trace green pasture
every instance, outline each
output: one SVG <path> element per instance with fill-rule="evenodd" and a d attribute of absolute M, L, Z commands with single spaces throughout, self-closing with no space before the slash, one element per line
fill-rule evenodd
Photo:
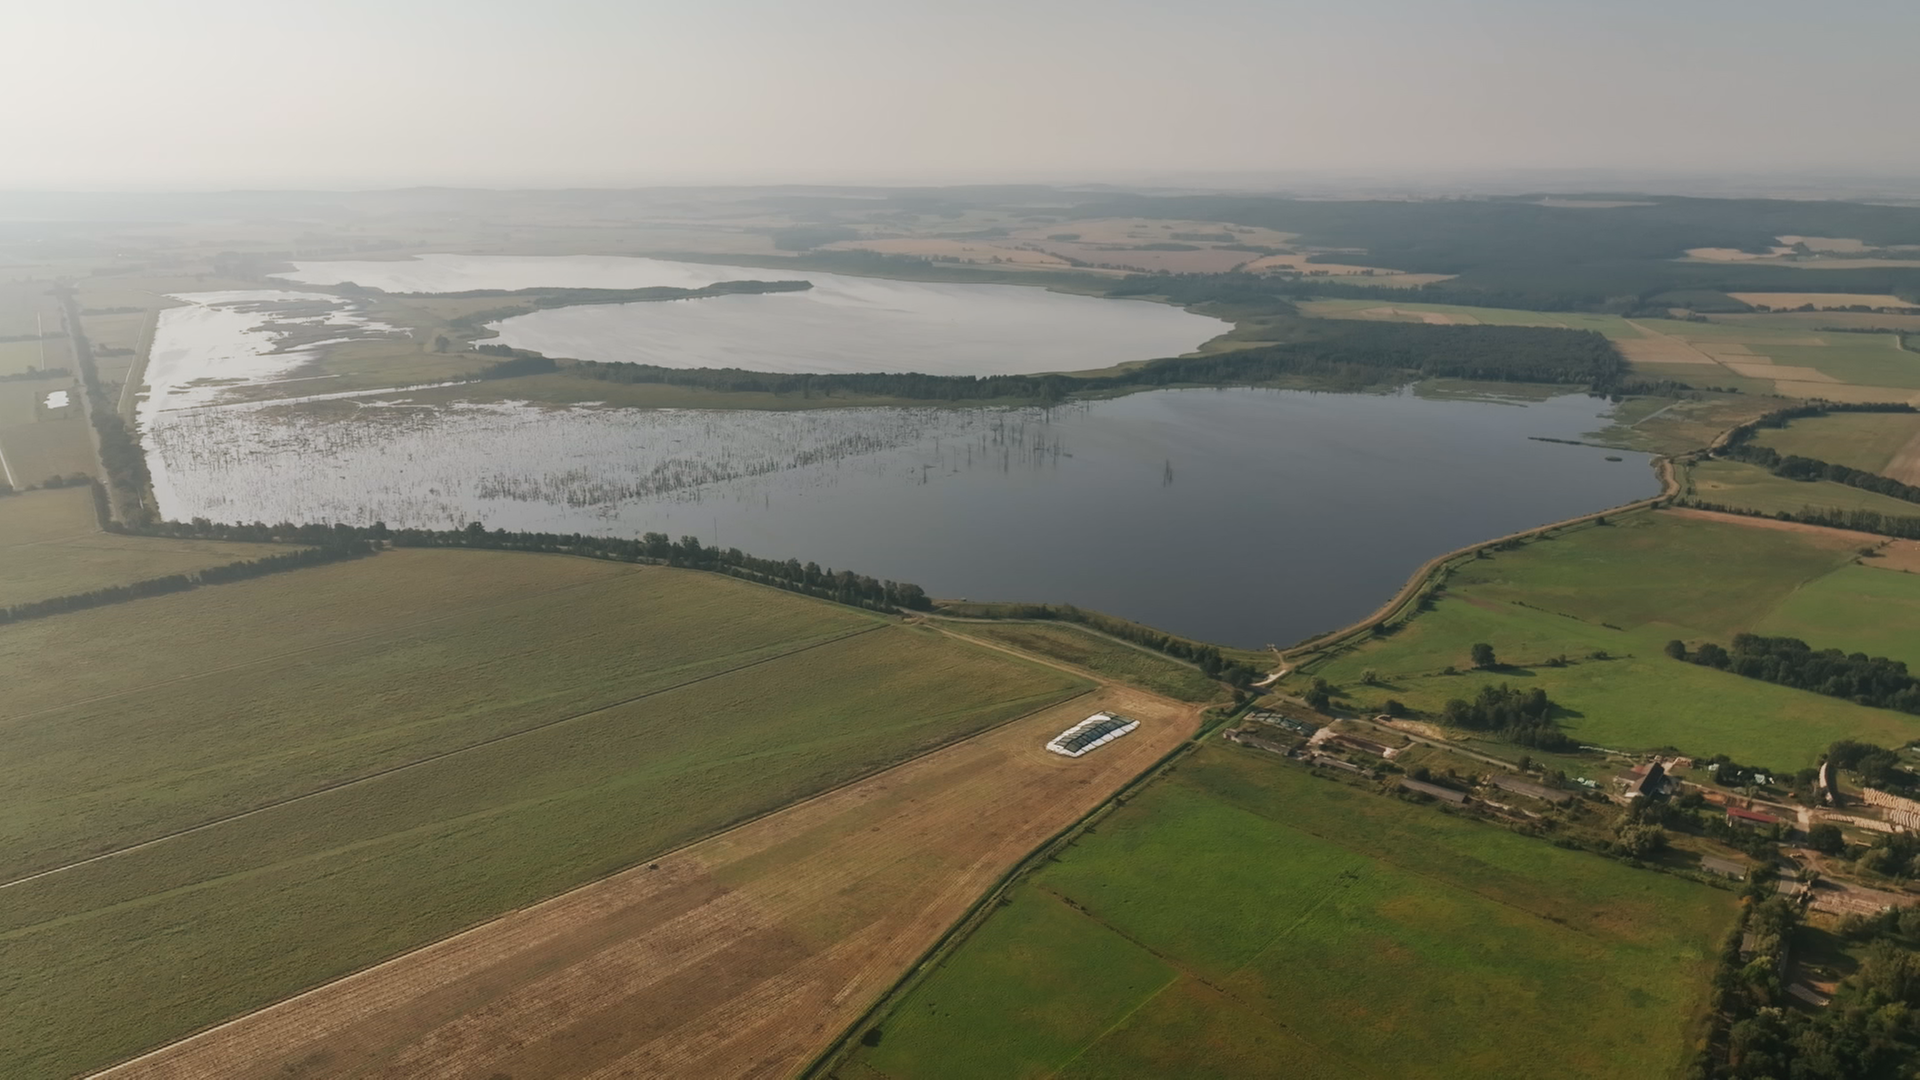
<path fill-rule="evenodd" d="M 1736 910 L 1732 894 L 1587 855 L 1315 776 L 1261 753 L 1213 743 L 1124 806 L 1016 890 L 936 971 L 879 1020 L 880 1040 L 835 1073 L 846 1080 L 1152 1076 L 1213 1077 L 1597 1077 L 1629 1072 L 1671 1076 L 1685 1067 L 1700 1021 L 1717 946 Z"/>
<path fill-rule="evenodd" d="M 1802 481 L 1776 476 L 1761 466 L 1726 460 L 1710 460 L 1686 466 L 1694 497 L 1706 502 L 1767 513 L 1796 512 L 1810 508 L 1842 510 L 1865 509 L 1896 516 L 1920 516 L 1920 505 L 1831 481 Z"/>
<path fill-rule="evenodd" d="M 0 662 L 11 674 L 0 726 L 8 745 L 0 835 L 0 929 L 0 1075 L 56 1078 L 91 1070 L 614 871 L 685 842 L 1076 693 L 1087 684 L 1058 671 L 865 613 L 701 573 L 508 553 L 405 551 L 0 628 Z M 76 866 L 74 861 L 144 841 L 158 842 Z"/>
<path fill-rule="evenodd" d="M 1870 472 L 1882 472 L 1907 443 L 1920 434 L 1920 413 L 1851 413 L 1841 412 L 1791 421 L 1785 428 L 1758 430 L 1753 439 L 1754 444 L 1771 448 L 1783 455 L 1796 455 L 1843 465 Z"/>
<path fill-rule="evenodd" d="M 1662 650 L 1668 640 L 1727 642 L 1738 631 L 1800 629 L 1819 648 L 1821 629 L 1849 618 L 1868 625 L 1889 616 L 1879 588 L 1896 597 L 1911 589 L 1898 573 L 1854 566 L 1855 548 L 1843 540 L 1649 512 L 1476 560 L 1451 576 L 1440 599 L 1401 628 L 1310 668 L 1340 689 L 1339 702 L 1355 711 L 1376 712 L 1390 699 L 1424 711 L 1438 711 L 1449 698 L 1471 698 L 1482 685 L 1505 682 L 1526 689 L 1542 687 L 1564 711 L 1561 726 L 1581 742 L 1627 750 L 1673 747 L 1696 754 L 1720 753 L 1784 769 L 1807 766 L 1835 738 L 1857 738 L 1895 745 L 1920 736 L 1920 719 L 1671 660 Z M 1475 641 L 1493 644 L 1503 669 L 1474 671 L 1467 651 Z M 1888 641 L 1900 634 L 1897 616 L 1883 633 Z"/>
<path fill-rule="evenodd" d="M 1211 702 L 1223 696 L 1223 686 L 1192 666 L 1099 634 L 1070 625 L 1040 622 L 947 623 L 956 632 L 1076 665 L 1104 676 L 1180 700 L 1198 703 Z"/>
<path fill-rule="evenodd" d="M 1851 385 L 1905 388 L 1920 388 L 1920 355 L 1901 349 L 1895 335 L 1831 334 L 1825 346 L 1766 345 L 1766 355 L 1777 364 L 1810 367 Z"/>
<path fill-rule="evenodd" d="M 1803 585 L 1753 628 L 1756 633 L 1800 638 L 1816 648 L 1835 648 L 1906 661 L 1913 670 L 1920 671 L 1920 575 L 1874 565 L 1881 560 L 1869 558 Z"/>

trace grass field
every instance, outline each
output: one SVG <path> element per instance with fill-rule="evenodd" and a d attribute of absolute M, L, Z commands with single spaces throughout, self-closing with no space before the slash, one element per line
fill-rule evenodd
<path fill-rule="evenodd" d="M 0 628 L 0 666 L 11 673 L 0 726 L 8 744 L 0 838 L 0 890 L 0 1075 L 49 1078 L 99 1066 L 611 872 L 688 840 L 1086 689 L 1087 684 L 1058 671 L 855 611 L 709 575 L 554 557 L 406 550 L 339 564 Z"/>
<path fill-rule="evenodd" d="M 101 532 L 95 517 L 92 494 L 86 486 L 28 492 L 0 500 L 0 607 L 74 594 L 290 551 L 287 546 L 124 536 Z"/>
<path fill-rule="evenodd" d="M 1849 566 L 1807 583 L 1789 596 L 1753 628 L 1758 633 L 1798 637 L 1819 648 L 1834 648 L 1903 660 L 1914 670 L 1920 670 L 1920 575 L 1877 568 L 1871 558 L 1859 565 Z"/>
<path fill-rule="evenodd" d="M 940 968 L 880 1020 L 881 1040 L 834 1073 L 843 1080 L 1149 1076 L 1319 1078 L 1676 1075 L 1689 1057 L 1718 943 L 1735 914 L 1734 896 L 1673 877 L 1642 871 L 1323 779 L 1266 755 L 1215 743 L 1137 797 L 1025 883 Z"/>
<path fill-rule="evenodd" d="M 1920 413 L 1831 413 L 1827 415 L 1795 420 L 1783 428 L 1758 430 L 1752 440 L 1758 445 L 1769 447 L 1784 455 L 1797 455 L 1839 464 L 1870 472 L 1883 472 L 1901 450 L 1920 433 Z"/>
<path fill-rule="evenodd" d="M 1726 460 L 1709 460 L 1686 467 L 1695 497 L 1711 503 L 1770 513 L 1800 511 L 1807 508 L 1848 510 L 1861 509 L 1899 516 L 1920 516 L 1920 505 L 1830 481 L 1802 481 L 1776 476 L 1761 466 Z"/>
<path fill-rule="evenodd" d="M 1782 769 L 1809 766 L 1828 743 L 1839 738 L 1861 738 L 1892 746 L 1920 736 L 1920 718 L 1752 680 L 1670 659 L 1661 650 L 1669 639 L 1726 643 L 1735 632 L 1797 626 L 1819 648 L 1821 627 L 1851 620 L 1866 626 L 1888 617 L 1874 582 L 1900 589 L 1902 574 L 1854 566 L 1863 537 L 1762 528 L 1662 511 L 1633 515 L 1470 563 L 1450 579 L 1443 597 L 1395 633 L 1333 658 L 1310 672 L 1341 686 L 1348 708 L 1376 712 L 1391 698 L 1430 712 L 1491 682 L 1543 688 L 1566 711 L 1561 726 L 1581 742 L 1629 750 L 1672 746 L 1698 755 L 1721 753 Z M 1472 671 L 1466 649 L 1474 642 L 1489 642 L 1508 669 L 1492 672 Z M 1898 620 L 1881 636 L 1886 652 L 1920 659 L 1920 640 L 1898 649 Z M 1380 685 L 1364 685 L 1362 675 L 1372 669 Z M 1855 574 L 1880 575 L 1842 587 Z M 1567 666 L 1549 665 L 1564 654 Z M 1817 590 L 1832 575 L 1837 584 Z"/>
<path fill-rule="evenodd" d="M 1102 635 L 1069 625 L 1035 622 L 950 622 L 942 624 L 951 631 L 1076 665 L 1102 676 L 1194 704 L 1212 702 L 1226 696 L 1221 684 L 1193 667 Z"/>

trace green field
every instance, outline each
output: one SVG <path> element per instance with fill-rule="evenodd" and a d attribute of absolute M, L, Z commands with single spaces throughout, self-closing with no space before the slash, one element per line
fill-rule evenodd
<path fill-rule="evenodd" d="M 1860 738 L 1895 746 L 1920 735 L 1920 718 L 1732 675 L 1667 658 L 1661 649 L 1669 639 L 1726 643 L 1735 633 L 1764 627 L 1804 629 L 1818 646 L 1820 619 L 1872 624 L 1889 616 L 1874 583 L 1902 586 L 1899 573 L 1853 566 L 1857 547 L 1848 536 L 1817 536 L 1646 512 L 1468 563 L 1449 579 L 1443 597 L 1396 632 L 1314 666 L 1311 672 L 1341 687 L 1348 708 L 1378 712 L 1390 698 L 1429 712 L 1490 682 L 1542 688 L 1568 712 L 1559 722 L 1583 743 L 1633 750 L 1672 746 L 1694 754 L 1726 753 L 1741 760 L 1794 769 L 1813 764 L 1825 746 L 1837 738 Z M 1473 642 L 1491 643 L 1508 670 L 1472 671 L 1467 653 Z M 1855 573 L 1876 575 L 1850 591 L 1841 584 L 1801 597 L 1830 576 L 1843 584 Z M 1920 658 L 1917 646 L 1880 651 Z M 1899 632 L 1895 620 L 1883 636 L 1890 642 Z M 1362 682 L 1371 669 L 1380 685 Z M 1567 666 L 1549 665 L 1564 654 Z"/>
<path fill-rule="evenodd" d="M 1855 385 L 1903 388 L 1920 388 L 1920 356 L 1900 348 L 1896 335 L 1835 334 L 1825 337 L 1827 344 L 1822 346 L 1767 345 L 1764 352 L 1777 364 L 1814 368 L 1842 382 Z"/>
<path fill-rule="evenodd" d="M 96 521 L 92 493 L 86 486 L 27 492 L 0 500 L 0 607 L 74 594 L 288 552 L 288 546 L 127 536 L 101 532 Z"/>
<path fill-rule="evenodd" d="M 1192 666 L 1099 634 L 1069 625 L 1038 622 L 954 622 L 946 625 L 953 631 L 1077 665 L 1104 676 L 1177 699 L 1197 703 L 1213 702 L 1225 696 L 1222 685 Z"/>
<path fill-rule="evenodd" d="M 1913 670 L 1920 671 L 1920 575 L 1876 567 L 1874 558 L 1849 566 L 1809 582 L 1796 590 L 1752 629 L 1761 634 L 1798 637 L 1817 648 L 1834 648 L 1906 661 Z"/>
<path fill-rule="evenodd" d="M 1797 512 L 1810 508 L 1840 510 L 1864 509 L 1895 516 L 1920 516 L 1920 505 L 1830 481 L 1802 481 L 1776 476 L 1760 466 L 1727 460 L 1709 460 L 1686 467 L 1695 498 L 1710 503 L 1766 513 Z"/>
<path fill-rule="evenodd" d="M 929 977 L 879 1020 L 880 1042 L 834 1072 L 841 1080 L 1131 1076 L 1325 1078 L 1677 1075 L 1691 1055 L 1719 942 L 1734 918 L 1734 896 L 1326 780 L 1259 752 L 1209 744 L 1032 877 Z"/>
<path fill-rule="evenodd" d="M 1848 413 L 1842 412 L 1795 420 L 1783 428 L 1758 430 L 1753 439 L 1754 444 L 1771 448 L 1783 455 L 1795 455 L 1838 464 L 1870 472 L 1881 472 L 1907 443 L 1920 434 L 1920 413 Z"/>
<path fill-rule="evenodd" d="M 1087 684 L 1064 673 L 881 617 L 697 572 L 495 552 L 405 551 L 0 628 L 0 667 L 10 673 L 0 729 L 8 742 L 0 832 L 0 905 L 0 1076 L 51 1077 L 92 1069 L 647 858 L 671 847 L 1078 692 Z"/>

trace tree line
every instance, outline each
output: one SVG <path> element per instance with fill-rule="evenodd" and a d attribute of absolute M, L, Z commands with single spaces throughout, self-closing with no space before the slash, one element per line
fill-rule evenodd
<path fill-rule="evenodd" d="M 1741 516 L 1758 517 L 1873 534 L 1901 539 L 1920 539 L 1920 516 L 1891 515 L 1864 509 L 1845 510 L 1808 507 L 1798 511 L 1777 511 L 1770 513 L 1745 507 L 1732 506 L 1693 498 L 1675 498 L 1673 505 Z"/>
<path fill-rule="evenodd" d="M 654 383 L 726 391 L 803 395 L 866 395 L 915 400 L 1019 400 L 1057 402 L 1074 393 L 1200 385 L 1250 386 L 1290 376 L 1309 376 L 1368 385 L 1435 377 L 1583 385 L 1598 393 L 1620 392 L 1628 367 L 1610 341 L 1596 332 L 1555 328 L 1474 325 L 1452 326 L 1360 320 L 1303 320 L 1312 336 L 1302 340 L 1200 356 L 1161 358 L 1112 375 L 1085 377 L 1058 375 L 939 376 L 914 373 L 785 374 L 714 368 L 685 369 L 621 362 L 581 361 L 560 365 L 563 374 L 623 384 Z"/>
<path fill-rule="evenodd" d="M 1743 633 L 1734 636 L 1729 649 L 1709 641 L 1689 652 L 1681 641 L 1669 642 L 1665 651 L 1674 658 L 1746 677 L 1852 701 L 1858 704 L 1920 714 L 1920 681 L 1911 676 L 1904 662 L 1857 652 L 1849 654 L 1837 649 L 1813 650 L 1805 641 L 1790 637 L 1772 637 Z"/>
<path fill-rule="evenodd" d="M 378 549 L 378 545 L 364 540 L 341 541 L 330 538 L 324 545 L 212 567 L 192 572 L 175 574 L 0 608 L 0 625 L 150 597 L 192 590 L 201 586 L 244 580 L 269 574 L 369 555 Z"/>
<path fill-rule="evenodd" d="M 71 375 L 71 371 L 66 368 L 56 368 L 38 369 L 30 368 L 24 371 L 0 374 L 0 382 L 21 381 L 32 381 L 67 377 Z"/>
<path fill-rule="evenodd" d="M 99 377 L 90 343 L 82 331 L 73 291 L 70 287 L 61 287 L 55 290 L 60 296 L 66 316 L 83 389 L 88 401 L 88 415 L 98 437 L 99 453 L 107 482 L 126 493 L 136 505 L 142 502 L 149 480 L 147 464 L 138 440 L 118 412 L 116 402 L 106 392 Z"/>
<path fill-rule="evenodd" d="M 1237 689 L 1247 689 L 1259 674 L 1256 668 L 1241 661 L 1225 659 L 1217 646 L 1174 636 L 1137 623 L 1070 605 L 1015 604 L 993 606 L 993 614 L 979 617 L 1048 620 L 1071 622 L 1195 665 L 1208 676 L 1225 682 Z"/>
<path fill-rule="evenodd" d="M 1814 418 L 1837 413 L 1913 413 L 1919 410 L 1909 403 L 1814 403 L 1775 410 L 1730 430 L 1715 456 L 1760 466 L 1777 476 L 1804 482 L 1827 480 L 1909 502 L 1920 503 L 1920 488 L 1868 471 L 1798 455 L 1783 455 L 1773 448 L 1753 444 L 1752 439 L 1762 429 L 1784 429 L 1794 420 Z"/>
<path fill-rule="evenodd" d="M 932 609 L 931 600 L 920 586 L 824 568 L 813 562 L 757 558 L 735 548 L 723 549 L 706 545 L 691 535 L 674 542 L 662 533 L 648 533 L 636 539 L 487 529 L 478 521 L 458 530 L 391 529 L 381 522 L 368 527 L 339 524 L 228 524 L 197 517 L 189 522 L 162 522 L 132 530 L 146 535 L 238 541 L 319 544 L 369 542 L 397 547 L 457 547 L 565 554 L 619 561 L 706 570 L 852 606 L 885 612 Z"/>

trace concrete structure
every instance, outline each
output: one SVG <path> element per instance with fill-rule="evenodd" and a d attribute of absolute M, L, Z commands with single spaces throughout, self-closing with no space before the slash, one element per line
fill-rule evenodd
<path fill-rule="evenodd" d="M 1545 787 L 1510 775 L 1496 774 L 1490 779 L 1493 785 L 1504 790 L 1557 805 L 1565 805 L 1573 799 L 1573 793 Z"/>
<path fill-rule="evenodd" d="M 1097 713 L 1063 732 L 1044 745 L 1048 751 L 1071 758 L 1077 758 L 1136 729 L 1139 722 L 1106 713 Z"/>
<path fill-rule="evenodd" d="M 1441 786 L 1410 779 L 1402 778 L 1399 782 L 1400 787 L 1425 794 L 1455 804 L 1463 804 L 1467 798 L 1465 793 Z"/>

